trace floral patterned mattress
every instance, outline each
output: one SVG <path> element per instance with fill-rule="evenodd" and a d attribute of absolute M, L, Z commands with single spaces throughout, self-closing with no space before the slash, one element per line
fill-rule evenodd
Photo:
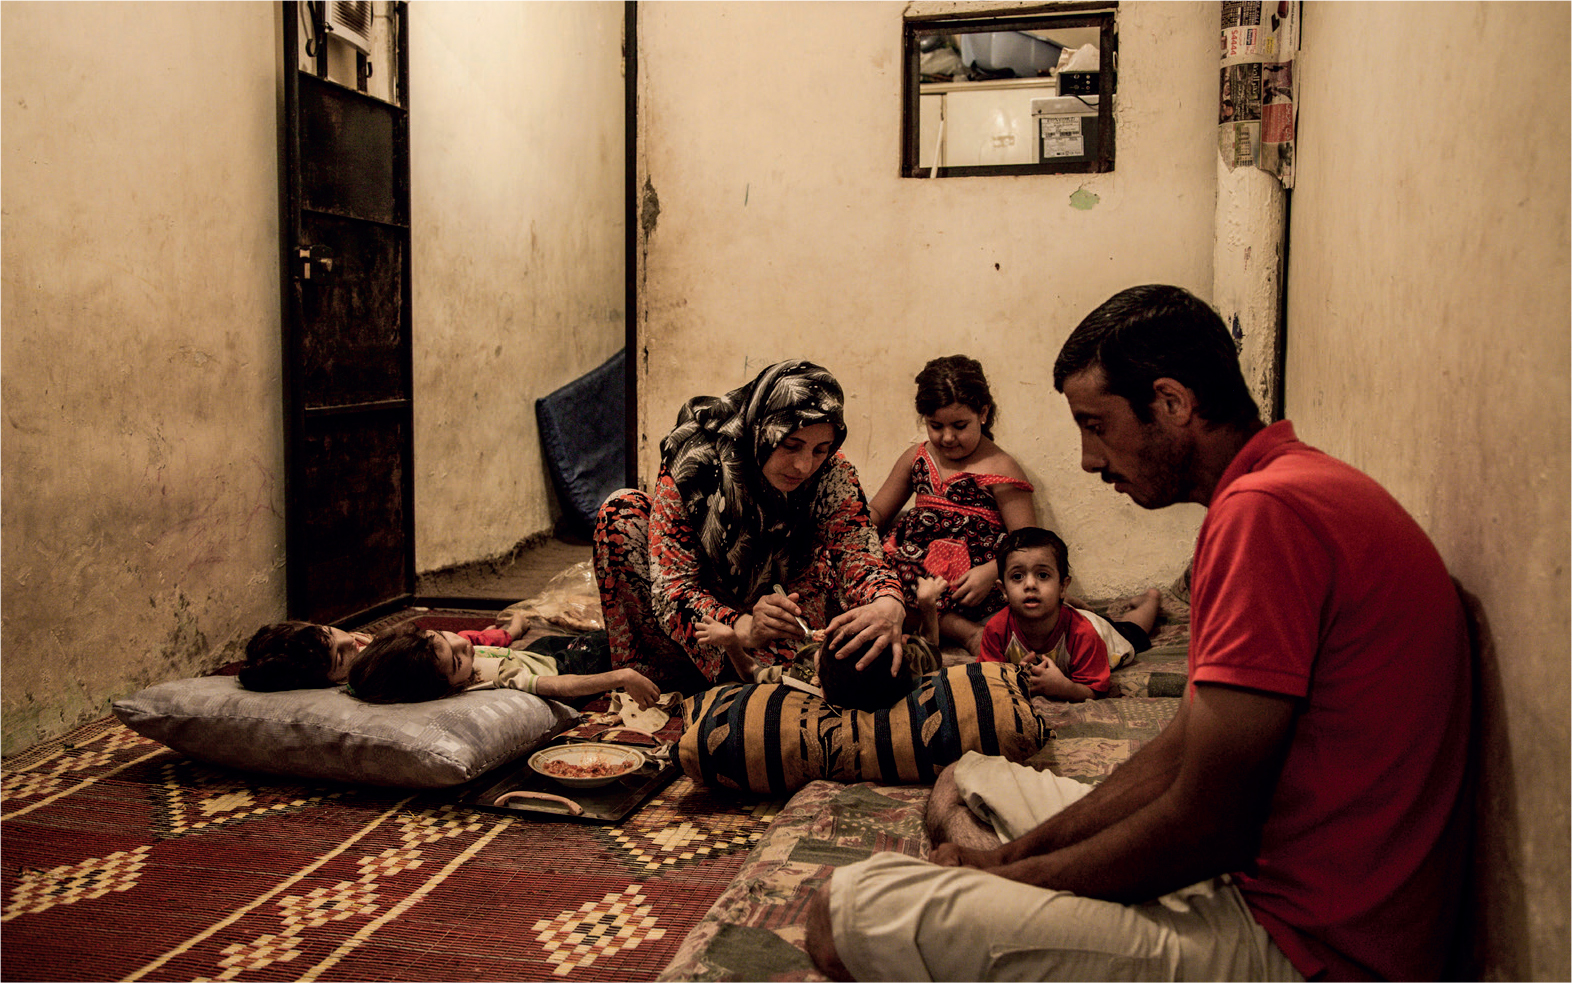
<path fill-rule="evenodd" d="M 684 941 L 659 980 L 823 980 L 803 948 L 807 904 L 836 867 L 862 860 L 877 851 L 894 851 L 926 858 L 929 846 L 922 822 L 929 786 L 883 786 L 816 781 L 802 788 L 779 813 L 735 878 Z M 1163 619 L 1153 634 L 1154 647 L 1114 673 L 1110 698 L 1073 705 L 1034 698 L 1033 705 L 1052 730 L 1052 738 L 1028 763 L 1094 785 L 1161 731 L 1176 712 L 1185 682 L 1188 611 L 1181 583 L 1162 592 Z"/>
<path fill-rule="evenodd" d="M 922 820 L 929 786 L 881 786 L 815 781 L 802 788 L 779 814 L 735 878 L 691 932 L 658 980 L 823 980 L 803 948 L 807 903 L 836 867 L 856 862 L 878 851 L 897 851 L 924 858 L 928 848 Z"/>

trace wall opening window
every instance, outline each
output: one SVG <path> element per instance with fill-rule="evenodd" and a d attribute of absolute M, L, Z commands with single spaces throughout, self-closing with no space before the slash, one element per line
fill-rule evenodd
<path fill-rule="evenodd" d="M 1015 174 L 1106 172 L 1114 166 L 1113 104 L 1117 80 L 1117 36 L 1114 4 L 1064 2 L 1007 10 L 981 17 L 974 13 L 908 14 L 904 21 L 903 121 L 901 174 L 907 177 L 946 177 Z"/>

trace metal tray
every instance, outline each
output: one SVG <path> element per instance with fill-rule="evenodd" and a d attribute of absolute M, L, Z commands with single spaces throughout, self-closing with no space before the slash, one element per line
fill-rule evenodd
<path fill-rule="evenodd" d="M 640 807 L 677 776 L 680 770 L 675 760 L 665 760 L 650 756 L 648 747 L 630 746 L 647 754 L 644 766 L 608 784 L 594 788 L 571 788 L 536 772 L 529 765 L 527 755 L 475 781 L 459 792 L 457 802 L 470 808 L 525 818 L 608 824 L 618 823 Z M 568 805 L 554 799 L 515 798 L 502 805 L 497 804 L 498 798 L 512 792 L 534 792 L 559 797 L 578 806 L 580 812 L 575 814 Z M 572 738 L 558 737 L 542 747 L 586 743 Z"/>

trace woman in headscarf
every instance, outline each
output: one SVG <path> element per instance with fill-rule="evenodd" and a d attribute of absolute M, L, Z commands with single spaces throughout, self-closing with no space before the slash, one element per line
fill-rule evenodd
<path fill-rule="evenodd" d="M 855 470 L 838 451 L 846 436 L 841 386 L 828 371 L 805 360 L 790 360 L 767 367 L 755 380 L 720 397 L 697 397 L 686 403 L 661 447 L 662 468 L 652 496 L 630 489 L 613 495 L 601 506 L 594 535 L 594 560 L 614 667 L 633 667 L 665 689 L 693 693 L 738 674 L 725 649 L 699 640 L 707 618 L 730 628 L 749 655 L 760 665 L 788 664 L 805 637 L 798 618 L 825 630 L 825 652 L 832 654 L 846 645 L 870 645 L 856 666 L 867 666 L 885 647 L 893 647 L 898 672 L 904 607 L 901 583 L 885 561 Z"/>

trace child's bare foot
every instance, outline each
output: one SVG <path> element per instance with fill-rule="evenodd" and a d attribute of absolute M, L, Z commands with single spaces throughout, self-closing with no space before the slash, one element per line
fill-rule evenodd
<path fill-rule="evenodd" d="M 941 634 L 943 638 L 963 645 L 974 660 L 980 656 L 981 644 L 984 626 L 970 621 L 953 612 L 943 614 L 940 620 Z"/>
<path fill-rule="evenodd" d="M 980 651 L 983 634 L 983 630 L 980 626 L 978 630 L 973 633 L 964 640 L 964 644 L 971 658 L 974 660 L 980 659 Z"/>
<path fill-rule="evenodd" d="M 520 640 L 526 632 L 528 624 L 528 617 L 522 609 L 518 609 L 506 614 L 506 622 L 499 616 L 499 623 L 502 623 L 514 641 Z"/>
<path fill-rule="evenodd" d="M 912 633 L 924 639 L 937 651 L 941 640 L 941 624 L 939 612 L 939 603 L 948 586 L 943 578 L 918 578 L 916 589 L 916 617 L 907 619 L 913 622 Z"/>
<path fill-rule="evenodd" d="M 1160 591 L 1154 588 L 1150 588 L 1138 598 L 1135 606 L 1121 616 L 1121 620 L 1135 623 L 1148 633 L 1152 631 L 1158 615 L 1161 595 Z"/>

